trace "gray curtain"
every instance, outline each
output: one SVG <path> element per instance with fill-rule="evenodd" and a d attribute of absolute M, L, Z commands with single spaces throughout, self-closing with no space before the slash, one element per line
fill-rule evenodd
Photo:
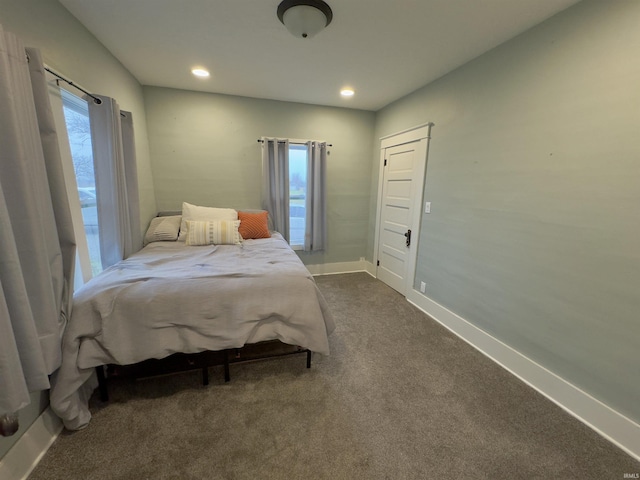
<path fill-rule="evenodd" d="M 128 243 L 124 250 L 124 258 L 137 251 L 142 247 L 142 233 L 140 229 L 140 212 L 137 167 L 137 162 L 135 152 L 134 130 L 132 116 L 131 112 L 125 111 L 120 111 L 124 159 L 124 187 L 126 191 L 128 216 L 126 220 L 129 226 L 130 233 L 127 239 Z"/>
<path fill-rule="evenodd" d="M 21 409 L 30 402 L 29 392 L 48 389 L 50 374 L 59 367 L 61 359 L 61 336 L 70 312 L 75 252 L 75 243 L 55 128 L 40 53 L 34 49 L 26 49 L 18 38 L 4 31 L 0 26 L 0 209 L 0 416 Z"/>
<path fill-rule="evenodd" d="M 99 231 L 102 266 L 106 268 L 124 259 L 142 247 L 140 224 L 137 172 L 131 113 L 122 111 L 113 98 L 95 95 L 100 99 L 99 103 L 90 97 L 84 97 L 88 101 L 92 140 Z"/>
<path fill-rule="evenodd" d="M 285 239 L 289 242 L 289 141 L 285 139 L 266 138 L 262 137 L 262 182 L 262 208 L 269 211 L 272 218 L 275 230 L 281 233 Z"/>
<path fill-rule="evenodd" d="M 326 243 L 326 174 L 327 146 L 325 142 L 308 141 L 307 144 L 307 182 L 305 218 L 305 230 L 304 251 L 320 251 L 325 249 Z"/>

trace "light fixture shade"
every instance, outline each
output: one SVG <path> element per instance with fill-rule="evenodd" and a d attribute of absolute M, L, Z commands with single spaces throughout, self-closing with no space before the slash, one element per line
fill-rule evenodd
<path fill-rule="evenodd" d="M 299 38 L 311 38 L 328 25 L 332 19 L 332 12 L 329 6 L 324 2 L 320 0 L 284 0 L 278 7 L 277 15 L 286 28 L 295 36 Z"/>

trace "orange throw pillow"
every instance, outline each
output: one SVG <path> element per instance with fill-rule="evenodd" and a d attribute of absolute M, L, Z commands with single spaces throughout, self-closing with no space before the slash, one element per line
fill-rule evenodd
<path fill-rule="evenodd" d="M 270 238 L 271 236 L 268 227 L 268 214 L 267 210 L 262 212 L 255 213 L 243 212 L 238 212 L 238 218 L 241 222 L 238 230 L 243 239 L 251 239 Z"/>

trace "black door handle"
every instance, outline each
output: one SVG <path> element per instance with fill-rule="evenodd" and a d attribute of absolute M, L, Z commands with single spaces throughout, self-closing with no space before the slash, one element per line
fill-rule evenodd
<path fill-rule="evenodd" d="M 406 246 L 409 247 L 411 242 L 411 229 L 409 229 L 404 235 L 406 238 Z"/>

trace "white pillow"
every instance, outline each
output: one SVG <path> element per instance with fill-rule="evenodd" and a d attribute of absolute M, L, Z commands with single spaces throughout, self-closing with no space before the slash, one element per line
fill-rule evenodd
<path fill-rule="evenodd" d="M 183 202 L 182 207 L 182 218 L 178 240 L 179 241 L 185 241 L 188 233 L 187 220 L 197 221 L 228 220 L 237 220 L 238 218 L 236 210 L 228 208 L 219 208 L 198 206 Z"/>
<path fill-rule="evenodd" d="M 238 228 L 240 224 L 240 220 L 233 221 L 229 220 L 199 221 L 195 221 L 187 220 L 188 232 L 186 238 L 186 245 L 229 245 L 242 243 Z"/>
<path fill-rule="evenodd" d="M 145 235 L 144 242 L 144 246 L 152 242 L 163 241 L 176 241 L 178 237 L 178 233 L 181 225 L 181 218 L 178 214 L 177 216 L 164 216 L 154 217 L 151 221 L 148 229 Z"/>

